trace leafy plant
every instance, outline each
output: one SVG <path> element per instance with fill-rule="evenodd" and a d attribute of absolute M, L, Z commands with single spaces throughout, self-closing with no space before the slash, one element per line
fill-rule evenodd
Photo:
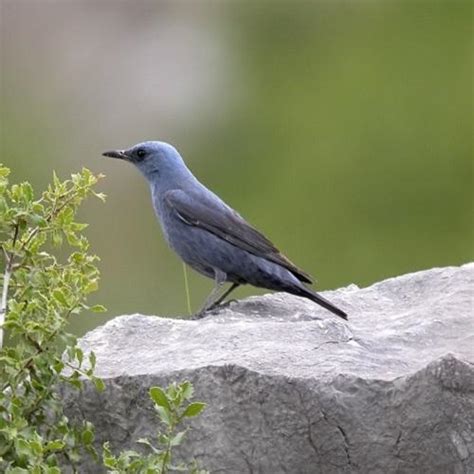
<path fill-rule="evenodd" d="M 172 454 L 173 449 L 182 443 L 189 428 L 180 429 L 187 419 L 199 415 L 205 407 L 205 403 L 197 402 L 186 403 L 192 398 L 194 390 L 190 382 L 186 381 L 179 384 L 171 383 L 165 391 L 159 387 L 150 388 L 149 393 L 155 409 L 160 420 L 165 429 L 157 432 L 155 443 L 151 442 L 147 439 L 141 439 L 137 441 L 145 446 L 150 452 L 147 456 L 131 450 L 122 452 L 118 457 L 113 454 L 108 443 L 104 443 L 103 462 L 110 474 L 118 474 L 122 473 L 133 474 L 166 474 L 173 471 L 190 472 L 194 474 L 204 474 L 208 471 L 200 470 L 195 460 L 189 463 L 181 462 L 174 465 Z"/>
<path fill-rule="evenodd" d="M 93 189 L 101 176 L 94 176 L 87 168 L 62 183 L 54 174 L 53 182 L 39 198 L 35 196 L 31 185 L 27 182 L 10 186 L 8 181 L 9 169 L 0 164 L 0 245 L 4 262 L 0 311 L 0 471 L 8 473 L 58 473 L 62 462 L 74 467 L 84 449 L 93 454 L 94 429 L 89 422 L 74 426 L 65 416 L 61 402 L 54 388 L 62 381 L 80 389 L 83 378 L 92 380 L 100 390 L 104 383 L 94 376 L 95 357 L 92 352 L 88 357 L 89 365 L 83 370 L 84 355 L 75 337 L 66 330 L 69 317 L 86 309 L 99 312 L 105 309 L 101 306 L 87 306 L 86 297 L 98 288 L 99 272 L 96 266 L 98 258 L 89 253 L 89 244 L 82 232 L 87 225 L 76 222 L 76 213 L 82 202 L 91 195 L 103 200 L 104 196 Z M 62 262 L 51 250 L 61 246 L 66 241 L 72 251 Z M 8 344 L 3 348 L 4 330 L 8 338 Z"/>
<path fill-rule="evenodd" d="M 8 185 L 9 169 L 0 164 L 0 244 L 3 260 L 2 290 L 0 304 L 0 472 L 8 474 L 56 474 L 61 472 L 61 466 L 71 467 L 75 473 L 83 451 L 88 452 L 98 460 L 93 444 L 95 436 L 93 426 L 90 422 L 73 423 L 65 416 L 61 399 L 55 388 L 62 382 L 81 390 L 84 380 L 91 380 L 99 391 L 105 388 L 102 380 L 94 376 L 96 360 L 93 351 L 86 356 L 78 345 L 76 337 L 66 331 L 69 318 L 83 310 L 101 312 L 106 309 L 101 305 L 89 306 L 86 302 L 88 295 L 98 289 L 99 273 L 96 265 L 99 257 L 89 254 L 89 244 L 83 232 L 87 225 L 75 221 L 78 208 L 87 197 L 95 196 L 104 201 L 104 195 L 95 192 L 94 187 L 102 176 L 94 176 L 87 168 L 62 183 L 54 174 L 53 182 L 39 198 L 35 198 L 31 185 L 27 183 Z M 159 417 L 166 427 L 163 433 L 158 432 L 155 445 L 144 439 L 138 440 L 152 452 L 147 456 L 128 450 L 114 457 L 107 442 L 104 446 L 103 464 L 114 473 L 165 473 L 175 470 L 202 473 L 195 462 L 172 464 L 172 450 L 183 441 L 188 428 L 177 431 L 186 419 L 198 415 L 205 406 L 200 402 L 187 403 L 193 395 L 192 383 L 184 382 L 178 385 L 172 383 L 165 391 L 158 387 L 150 388 L 150 394 Z M 57 249 L 67 242 L 71 252 L 62 259 L 56 257 Z M 4 331 L 8 343 L 4 347 Z"/>

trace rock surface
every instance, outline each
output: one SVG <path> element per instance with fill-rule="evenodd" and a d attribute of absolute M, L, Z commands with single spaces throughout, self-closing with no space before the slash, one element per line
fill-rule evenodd
<path fill-rule="evenodd" d="M 84 351 L 93 350 L 97 357 L 97 375 L 104 378 L 107 389 L 101 395 L 88 385 L 82 394 L 67 392 L 65 396 L 69 413 L 94 421 L 99 442 L 109 439 L 115 448 L 135 448 L 138 437 L 151 436 L 156 429 L 156 422 L 147 393 L 149 386 L 190 379 L 195 386 L 196 399 L 209 403 L 206 412 L 196 419 L 181 454 L 193 456 L 212 473 L 474 473 L 474 263 L 459 267 L 439 268 L 389 279 L 362 290 L 354 285 L 323 294 L 350 314 L 348 324 L 308 301 L 284 293 L 254 297 L 232 304 L 220 312 L 198 321 L 178 320 L 139 315 L 121 316 L 87 334 L 81 341 Z M 82 472 L 102 472 L 96 467 L 84 465 Z"/>

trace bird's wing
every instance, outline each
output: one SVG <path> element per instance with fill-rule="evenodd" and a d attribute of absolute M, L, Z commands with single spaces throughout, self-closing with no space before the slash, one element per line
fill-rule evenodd
<path fill-rule="evenodd" d="M 167 203 L 181 220 L 187 224 L 203 229 L 232 244 L 255 255 L 266 259 L 284 267 L 296 276 L 301 282 L 312 283 L 311 277 L 295 265 L 276 248 L 265 236 L 250 225 L 236 212 L 224 204 L 219 205 L 209 199 L 203 200 L 202 196 L 196 197 L 182 190 L 172 190 L 166 192 L 164 197 Z"/>

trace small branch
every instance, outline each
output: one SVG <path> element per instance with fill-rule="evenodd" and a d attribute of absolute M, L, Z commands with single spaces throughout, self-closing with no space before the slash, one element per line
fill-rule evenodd
<path fill-rule="evenodd" d="M 17 222 L 15 226 L 13 240 L 13 247 L 14 247 L 17 241 L 19 230 L 19 223 Z"/>
<path fill-rule="evenodd" d="M 8 290 L 11 274 L 11 267 L 10 263 L 12 259 L 10 258 L 6 266 L 3 281 L 3 286 L 2 297 L 0 305 L 0 350 L 3 346 L 3 326 L 5 319 L 7 304 L 7 300 Z"/>
<path fill-rule="evenodd" d="M 8 293 L 14 258 L 14 253 L 8 254 L 4 249 L 5 257 L 5 270 L 4 274 L 3 283 L 2 296 L 0 304 L 0 350 L 3 346 L 3 335 L 4 333 L 3 326 L 5 319 L 7 309 L 8 299 Z M 18 237 L 19 227 L 19 222 L 15 226 L 13 240 L 13 248 L 15 245 Z"/>

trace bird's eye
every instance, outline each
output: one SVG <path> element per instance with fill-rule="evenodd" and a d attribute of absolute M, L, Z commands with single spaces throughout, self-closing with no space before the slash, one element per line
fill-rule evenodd
<path fill-rule="evenodd" d="M 136 151 L 136 155 L 139 159 L 143 159 L 145 157 L 146 153 L 145 149 L 141 148 L 140 148 Z"/>

